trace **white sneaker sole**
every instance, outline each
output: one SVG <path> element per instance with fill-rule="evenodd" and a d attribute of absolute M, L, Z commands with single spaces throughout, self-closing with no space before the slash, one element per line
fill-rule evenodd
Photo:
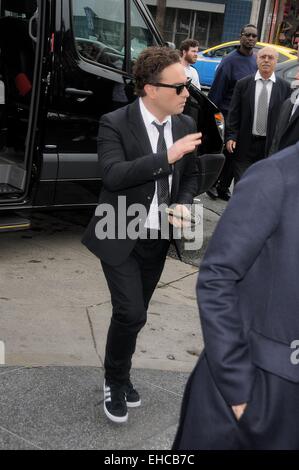
<path fill-rule="evenodd" d="M 127 422 L 128 418 L 128 412 L 125 416 L 121 417 L 115 416 L 113 415 L 107 410 L 105 402 L 104 403 L 104 411 L 107 417 L 112 421 L 116 423 L 123 423 Z"/>
<path fill-rule="evenodd" d="M 141 400 L 137 401 L 139 402 L 128 402 L 127 400 L 127 407 L 130 408 L 135 408 L 140 406 L 141 404 Z"/>

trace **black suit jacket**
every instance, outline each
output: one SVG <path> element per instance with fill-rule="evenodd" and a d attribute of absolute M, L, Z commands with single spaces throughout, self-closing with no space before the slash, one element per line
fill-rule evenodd
<path fill-rule="evenodd" d="M 111 265 L 121 264 L 129 255 L 137 242 L 127 236 L 126 229 L 135 216 L 128 215 L 119 219 L 119 197 L 122 196 L 122 203 L 126 202 L 127 208 L 136 203 L 144 206 L 148 213 L 155 191 L 155 179 L 171 174 L 172 168 L 168 163 L 167 152 L 153 154 L 148 135 L 141 115 L 139 101 L 135 102 L 101 117 L 98 139 L 98 152 L 103 186 L 100 196 L 99 205 L 85 233 L 82 241 L 88 249 L 105 262 Z M 197 194 L 198 178 L 194 152 L 185 156 L 173 165 L 173 174 L 171 194 L 171 203 L 191 204 L 195 195 Z M 96 225 L 105 215 L 96 216 L 105 209 L 105 204 L 109 204 L 115 210 L 115 239 L 98 239 L 95 232 Z M 172 132 L 174 142 L 188 134 L 197 131 L 195 123 L 190 117 L 182 114 L 172 117 Z"/>
<path fill-rule="evenodd" d="M 227 121 L 226 136 L 226 141 L 231 139 L 237 141 L 236 154 L 237 158 L 245 157 L 251 142 L 253 122 L 254 118 L 255 94 L 256 81 L 255 80 L 255 75 L 251 75 L 238 81 L 234 90 Z M 276 76 L 276 82 L 273 83 L 269 106 L 267 125 L 266 156 L 268 155 L 274 135 L 277 121 L 283 103 L 289 96 L 291 91 L 288 82 Z"/>
<path fill-rule="evenodd" d="M 269 153 L 272 154 L 277 152 L 282 149 L 295 144 L 299 139 L 299 106 L 291 118 L 291 113 L 293 108 L 293 104 L 291 99 L 287 99 L 284 103 L 281 109 L 277 123 L 274 139 Z"/>

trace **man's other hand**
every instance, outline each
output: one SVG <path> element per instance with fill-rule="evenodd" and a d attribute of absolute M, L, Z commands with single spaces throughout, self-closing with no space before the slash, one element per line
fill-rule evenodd
<path fill-rule="evenodd" d="M 178 228 L 183 227 L 190 227 L 191 223 L 191 214 L 188 208 L 185 206 L 181 204 L 177 204 L 173 209 L 173 214 L 175 215 L 169 215 L 168 218 L 169 223 Z"/>
<path fill-rule="evenodd" d="M 229 153 L 233 153 L 236 147 L 236 141 L 232 140 L 228 140 L 226 144 L 226 148 Z"/>

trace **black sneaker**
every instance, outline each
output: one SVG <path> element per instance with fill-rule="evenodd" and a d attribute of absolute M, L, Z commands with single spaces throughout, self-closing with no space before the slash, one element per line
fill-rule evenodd
<path fill-rule="evenodd" d="M 218 194 L 217 190 L 215 186 L 211 187 L 206 193 L 212 200 L 216 200 L 218 198 Z"/>
<path fill-rule="evenodd" d="M 134 388 L 130 380 L 129 380 L 125 388 L 125 393 L 127 405 L 127 407 L 131 408 L 138 407 L 141 405 L 141 401 L 139 393 Z"/>
<path fill-rule="evenodd" d="M 112 421 L 116 423 L 122 423 L 127 421 L 128 417 L 126 398 L 124 387 L 118 386 L 114 384 L 109 384 L 104 380 L 104 411 L 107 417 Z"/>
<path fill-rule="evenodd" d="M 231 194 L 229 189 L 223 190 L 222 190 L 218 188 L 217 189 L 218 197 L 221 199 L 225 201 L 229 201 L 231 197 Z"/>

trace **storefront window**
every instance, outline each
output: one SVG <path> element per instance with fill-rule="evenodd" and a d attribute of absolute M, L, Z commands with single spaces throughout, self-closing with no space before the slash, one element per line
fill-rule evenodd
<path fill-rule="evenodd" d="M 195 27 L 194 36 L 196 40 L 198 40 L 200 47 L 204 49 L 207 48 L 208 36 L 209 27 L 210 13 L 208 12 L 204 12 L 198 11 L 197 14 Z"/>
<path fill-rule="evenodd" d="M 216 45 L 220 43 L 221 41 L 222 34 L 223 30 L 224 18 L 224 14 L 215 13 L 211 13 L 211 21 L 210 32 L 208 40 L 208 47 L 211 47 Z"/>
<path fill-rule="evenodd" d="M 199 41 L 201 50 L 220 43 L 223 29 L 224 18 L 224 14 L 190 10 L 183 9 L 167 8 L 166 11 L 164 28 L 163 33 L 163 37 L 165 41 L 175 42 L 177 48 L 183 40 L 189 38 L 193 38 Z M 153 17 L 156 18 L 156 7 L 150 5 L 148 7 Z"/>
<path fill-rule="evenodd" d="M 194 13 L 190 10 L 188 10 L 178 9 L 177 18 L 176 28 L 175 41 L 176 46 L 179 47 L 180 43 L 184 40 L 188 38 L 190 36 L 191 24 L 191 14 Z"/>
<path fill-rule="evenodd" d="M 272 43 L 291 48 L 298 49 L 299 37 L 299 0 L 268 0 L 266 6 L 261 34 L 261 41 Z"/>
<path fill-rule="evenodd" d="M 276 43 L 284 46 L 293 48 L 298 50 L 299 40 L 299 0 L 285 0 L 282 12 L 282 17 L 278 24 L 276 37 L 275 40 Z"/>
<path fill-rule="evenodd" d="M 175 25 L 176 21 L 176 11 L 178 11 L 174 8 L 168 8 L 167 11 L 165 18 L 164 33 L 164 37 L 165 41 L 168 41 L 173 42 L 174 40 L 173 36 L 174 36 Z"/>

